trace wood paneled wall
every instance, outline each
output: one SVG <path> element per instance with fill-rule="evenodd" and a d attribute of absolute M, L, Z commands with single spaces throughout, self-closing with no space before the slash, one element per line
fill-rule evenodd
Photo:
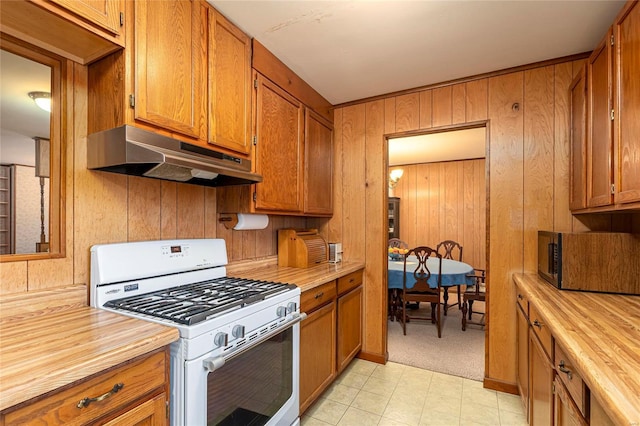
<path fill-rule="evenodd" d="M 620 219 L 613 215 L 573 217 L 569 209 L 569 134 L 568 87 L 584 60 L 540 67 L 429 89 L 344 106 L 335 110 L 336 181 L 335 215 L 323 230 L 331 241 L 343 241 L 344 258 L 365 261 L 365 316 L 363 357 L 378 360 L 387 357 L 386 334 L 386 222 L 387 172 L 385 136 L 485 121 L 488 129 L 486 214 L 489 218 L 487 264 L 490 286 L 486 342 L 486 385 L 515 393 L 516 361 L 516 344 L 513 272 L 536 272 L 537 230 L 544 229 L 560 231 L 611 230 L 637 230 L 638 217 Z"/>
<path fill-rule="evenodd" d="M 400 197 L 400 238 L 411 246 L 425 245 L 435 248 L 440 241 L 451 240 L 459 242 L 463 247 L 463 260 L 474 267 L 485 269 L 486 255 L 486 198 L 485 159 L 480 159 L 407 165 L 389 168 L 401 168 L 405 171 L 394 191 L 394 196 Z"/>

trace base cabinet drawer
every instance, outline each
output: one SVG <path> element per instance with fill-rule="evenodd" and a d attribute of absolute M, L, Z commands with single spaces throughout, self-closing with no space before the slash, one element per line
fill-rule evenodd
<path fill-rule="evenodd" d="M 554 358 L 555 356 L 555 367 L 558 377 L 563 384 L 572 400 L 574 401 L 582 416 L 586 416 L 588 407 L 586 387 L 581 376 L 575 367 L 573 363 L 559 344 L 555 343 Z"/>
<path fill-rule="evenodd" d="M 167 368 L 167 351 L 154 353 L 120 367 L 105 372 L 60 391 L 56 391 L 31 403 L 27 403 L 16 410 L 8 409 L 0 416 L 0 425 L 18 425 L 33 424 L 34 419 L 38 419 L 38 424 L 47 425 L 81 425 L 93 423 L 101 419 L 108 420 L 112 418 L 136 418 L 143 419 L 160 415 L 161 421 L 154 424 L 166 424 L 166 396 L 165 391 Z M 136 405 L 142 397 L 155 396 Z M 124 421 L 117 424 L 136 424 L 139 422 L 130 422 Z M 161 406 L 160 413 L 155 412 Z"/>

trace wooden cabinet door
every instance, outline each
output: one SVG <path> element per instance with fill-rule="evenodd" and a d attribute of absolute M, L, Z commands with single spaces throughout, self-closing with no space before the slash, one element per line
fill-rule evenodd
<path fill-rule="evenodd" d="M 611 42 L 612 34 L 611 29 L 592 53 L 587 62 L 588 100 L 588 110 L 587 117 L 588 123 L 587 146 L 587 207 L 593 207 L 611 205 L 613 200 L 612 193 L 612 119 L 611 115 L 612 111 L 611 93 L 612 83 L 612 51 Z"/>
<path fill-rule="evenodd" d="M 150 123 L 171 131 L 201 140 L 205 140 L 204 125 L 206 90 L 205 68 L 206 58 L 206 40 L 204 26 L 206 19 L 206 8 L 197 0 L 169 0 L 165 1 L 135 1 L 134 51 L 135 97 L 133 101 L 136 120 Z"/>
<path fill-rule="evenodd" d="M 637 2 L 628 2 L 615 24 L 615 87 L 616 96 L 614 125 L 615 129 L 614 145 L 615 199 L 616 203 L 640 202 L 640 52 L 640 8 Z"/>
<path fill-rule="evenodd" d="M 300 383 L 299 387 L 300 399 L 300 414 L 302 414 L 332 381 L 336 375 L 336 305 L 334 301 L 309 314 L 306 319 L 301 322 L 300 333 Z"/>
<path fill-rule="evenodd" d="M 588 424 L 563 384 L 558 378 L 556 378 L 553 385 L 554 395 L 554 426 L 587 426 Z"/>
<path fill-rule="evenodd" d="M 337 368 L 339 374 L 344 369 L 360 350 L 362 346 L 362 331 L 363 291 L 361 285 L 342 296 L 338 299 L 337 326 Z"/>
<path fill-rule="evenodd" d="M 528 319 L 525 313 L 518 303 L 517 305 L 517 385 L 525 410 L 528 416 L 529 384 L 529 339 L 528 334 L 529 326 Z"/>
<path fill-rule="evenodd" d="M 52 1 L 77 15 L 90 21 L 94 24 L 114 35 L 118 34 L 122 31 L 122 27 L 120 19 L 120 13 L 123 12 L 122 0 L 52 0 Z"/>
<path fill-rule="evenodd" d="M 168 424 L 166 405 L 167 402 L 166 395 L 163 393 L 153 398 L 148 400 L 129 410 L 123 414 L 104 424 L 106 426 L 159 426 Z"/>
<path fill-rule="evenodd" d="M 251 39 L 220 14 L 212 8 L 209 8 L 208 60 L 209 74 L 208 79 L 209 85 L 208 142 L 246 155 L 250 152 L 251 124 Z"/>
<path fill-rule="evenodd" d="M 530 327 L 529 332 L 529 422 L 530 426 L 545 426 L 552 425 L 553 417 L 553 388 L 554 370 L 551 362 L 535 334 Z"/>
<path fill-rule="evenodd" d="M 581 70 L 572 83 L 570 87 L 570 111 L 571 115 L 570 142 L 570 196 L 569 205 L 572 210 L 582 209 L 586 207 L 586 190 L 587 186 L 586 177 L 586 134 L 587 130 L 586 125 L 586 65 Z"/>
<path fill-rule="evenodd" d="M 307 107 L 305 117 L 304 165 L 304 213 L 323 215 L 332 215 L 333 211 L 333 128 L 332 124 Z"/>
<path fill-rule="evenodd" d="M 256 72 L 256 134 L 257 142 L 254 156 L 256 173 L 262 175 L 264 181 L 255 185 L 255 209 L 265 211 L 302 212 L 302 199 L 303 177 L 302 171 L 303 148 L 302 144 L 303 132 L 304 109 L 301 103 L 272 82 Z"/>

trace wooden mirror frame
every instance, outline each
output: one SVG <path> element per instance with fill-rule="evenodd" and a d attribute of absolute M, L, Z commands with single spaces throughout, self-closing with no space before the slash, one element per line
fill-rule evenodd
<path fill-rule="evenodd" d="M 49 228 L 49 251 L 40 253 L 8 254 L 0 255 L 0 263 L 7 262 L 48 259 L 65 257 L 65 239 L 66 183 L 66 150 L 67 128 L 64 124 L 62 117 L 66 117 L 68 94 L 66 94 L 66 82 L 68 61 L 62 57 L 42 49 L 3 33 L 0 33 L 0 47 L 4 50 L 51 67 L 51 91 L 52 107 L 50 123 L 50 151 Z"/>

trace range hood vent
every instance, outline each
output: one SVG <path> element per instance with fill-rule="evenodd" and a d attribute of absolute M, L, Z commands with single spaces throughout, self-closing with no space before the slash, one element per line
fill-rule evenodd
<path fill-rule="evenodd" d="M 126 125 L 112 129 L 95 133 L 88 136 L 87 165 L 89 169 L 167 180 L 212 187 L 250 184 L 262 182 L 261 176 L 251 172 L 251 161 L 214 151 L 131 126 Z"/>

